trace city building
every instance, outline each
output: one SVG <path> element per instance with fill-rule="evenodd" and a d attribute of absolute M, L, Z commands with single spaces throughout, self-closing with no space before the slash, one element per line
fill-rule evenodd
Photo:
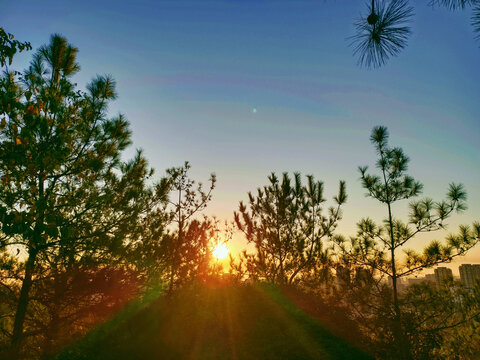
<path fill-rule="evenodd" d="M 447 282 L 449 282 L 453 280 L 453 273 L 451 269 L 446 267 L 439 267 L 434 270 L 434 273 L 435 281 L 437 285 L 441 285 Z"/>
<path fill-rule="evenodd" d="M 471 289 L 474 287 L 475 281 L 475 280 L 480 278 L 480 264 L 462 264 L 459 268 L 460 275 L 461 281 L 466 287 Z"/>

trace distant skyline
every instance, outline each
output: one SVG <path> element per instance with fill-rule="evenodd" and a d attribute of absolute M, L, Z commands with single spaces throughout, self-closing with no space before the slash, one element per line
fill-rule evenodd
<path fill-rule="evenodd" d="M 159 178 L 170 167 L 182 165 L 186 159 L 192 164 L 192 178 L 205 182 L 210 172 L 215 172 L 218 180 L 208 214 L 231 220 L 240 200 L 246 201 L 248 192 L 266 184 L 270 172 L 299 171 L 304 175 L 311 174 L 325 182 L 325 194 L 329 200 L 336 193 L 339 180 L 346 180 L 348 199 L 338 231 L 354 235 L 356 222 L 367 214 L 378 220 L 385 214 L 380 204 L 364 196 L 357 169 L 361 165 L 375 166 L 375 152 L 368 139 L 374 125 L 385 125 L 389 128 L 391 145 L 402 147 L 411 159 L 409 173 L 424 184 L 424 195 L 442 201 L 450 182 L 463 182 L 468 192 L 468 211 L 449 219 L 449 231 L 456 232 L 458 225 L 480 220 L 480 42 L 474 40 L 469 11 L 450 12 L 441 8 L 432 9 L 423 2 L 410 2 L 416 8 L 408 47 L 379 70 L 370 70 L 358 67 L 347 38 L 354 33 L 353 21 L 364 11 L 364 1 L 243 0 L 173 1 L 17 1 L 0 3 L 0 24 L 19 40 L 31 42 L 34 49 L 49 41 L 51 33 L 60 33 L 79 49 L 78 60 L 82 69 L 75 79 L 81 89 L 96 74 L 111 74 L 117 81 L 118 99 L 110 109 L 111 116 L 121 112 L 130 120 L 134 144 L 125 156 L 131 157 L 136 148 L 142 148 Z M 457 277 L 460 263 L 480 263 L 480 245 L 450 265 Z M 21 70 L 28 66 L 33 51 L 16 55 L 13 68 Z M 414 241 L 419 248 L 433 237 L 443 239 L 446 233 L 434 233 Z M 408 207 L 406 202 L 394 209 L 404 219 Z M 244 244 L 236 241 L 234 251 Z"/>

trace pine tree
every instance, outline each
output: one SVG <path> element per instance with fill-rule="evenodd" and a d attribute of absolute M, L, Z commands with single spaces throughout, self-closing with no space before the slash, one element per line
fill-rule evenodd
<path fill-rule="evenodd" d="M 73 261 L 82 256 L 89 256 L 92 261 L 101 260 L 102 256 L 119 252 L 140 215 L 156 193 L 146 185 L 146 179 L 153 174 L 140 152 L 130 162 L 121 161 L 121 153 L 131 143 L 127 120 L 121 115 L 111 119 L 107 118 L 107 104 L 116 97 L 114 80 L 107 76 L 97 76 L 87 87 L 87 92 L 77 91 L 71 77 L 80 69 L 76 59 L 77 50 L 59 35 L 53 35 L 49 44 L 40 48 L 35 54 L 29 68 L 19 76 L 7 71 L 0 80 L 1 97 L 0 102 L 0 218 L 1 228 L 0 249 L 18 249 L 19 259 L 25 259 L 11 337 L 11 358 L 16 359 L 19 355 L 23 338 L 25 320 L 30 300 L 29 295 L 41 262 L 46 260 L 46 253 L 56 253 Z"/>
<path fill-rule="evenodd" d="M 306 186 L 302 186 L 300 174 L 295 172 L 293 182 L 286 172 L 282 175 L 282 181 L 273 173 L 268 177 L 270 184 L 258 189 L 256 196 L 248 193 L 249 201 L 248 208 L 240 201 L 239 212 L 233 213 L 238 228 L 243 232 L 248 242 L 255 244 L 256 254 L 250 254 L 244 253 L 244 260 L 251 276 L 263 279 L 273 283 L 286 284 L 293 284 L 300 275 L 304 275 L 313 270 L 328 258 L 328 252 L 324 242 L 332 237 L 338 222 L 341 218 L 341 207 L 346 201 L 345 181 L 340 182 L 338 195 L 333 198 L 337 207 L 330 207 L 327 215 L 323 214 L 325 200 L 323 196 L 323 183 L 316 181 L 312 175 L 307 177 L 308 182 Z"/>
<path fill-rule="evenodd" d="M 168 210 L 174 229 L 164 237 L 162 247 L 165 260 L 169 269 L 168 287 L 170 293 L 183 281 L 191 279 L 206 263 L 210 255 L 208 247 L 214 225 L 210 219 L 201 216 L 203 211 L 211 200 L 217 177 L 212 173 L 209 179 L 210 184 L 207 190 L 203 190 L 203 183 L 197 183 L 189 177 L 188 172 L 191 165 L 187 162 L 181 167 L 167 169 L 167 180 L 169 184 L 170 196 Z"/>
<path fill-rule="evenodd" d="M 411 34 L 411 29 L 409 24 L 414 14 L 414 8 L 409 4 L 408 0 L 373 0 L 367 2 L 367 10 L 354 24 L 357 32 L 350 38 L 353 48 L 354 56 L 358 56 L 358 64 L 361 66 L 377 68 L 382 66 L 388 61 L 390 57 L 396 56 L 406 47 L 408 39 Z M 471 23 L 477 40 L 480 39 L 480 0 L 431 0 L 428 5 L 432 7 L 439 6 L 452 11 L 461 10 L 468 8 L 472 9 Z"/>
<path fill-rule="evenodd" d="M 347 240 L 342 237 L 336 238 L 343 260 L 361 267 L 366 267 L 381 275 L 386 275 L 391 279 L 394 317 L 394 332 L 401 357 L 407 357 L 408 346 L 401 330 L 401 311 L 398 287 L 398 279 L 443 262 L 448 262 L 457 256 L 462 255 L 480 241 L 480 223 L 474 223 L 472 227 L 461 226 L 458 235 L 449 235 L 444 243 L 433 241 L 420 252 L 404 248 L 420 233 L 445 229 L 445 220 L 454 212 L 460 212 L 466 209 L 466 193 L 462 184 L 450 184 L 446 200 L 438 202 L 428 198 L 411 202 L 409 219 L 406 223 L 395 217 L 392 206 L 399 201 L 416 197 L 422 192 L 423 185 L 406 174 L 409 160 L 400 147 L 391 148 L 388 144 L 389 135 L 386 128 L 380 126 L 373 129 L 370 139 L 378 155 L 376 166 L 379 170 L 379 175 L 369 174 L 367 165 L 359 168 L 363 187 L 367 190 L 367 196 L 374 198 L 386 206 L 387 217 L 382 224 L 376 224 L 371 218 L 364 218 L 359 222 L 357 235 Z M 402 249 L 406 256 L 402 263 L 398 253 Z"/>
<path fill-rule="evenodd" d="M 356 20 L 355 25 L 357 32 L 352 38 L 352 44 L 354 47 L 354 54 L 359 56 L 358 65 L 375 68 L 382 66 L 392 56 L 396 56 L 405 47 L 411 31 L 407 25 L 410 19 L 413 15 L 413 8 L 409 6 L 407 0 L 391 0 L 388 4 L 383 0 L 372 0 L 368 10 L 368 17 Z"/>
<path fill-rule="evenodd" d="M 0 67 L 6 66 L 8 61 L 9 66 L 12 64 L 13 56 L 18 52 L 26 51 L 27 50 L 31 50 L 31 44 L 28 42 L 21 42 L 15 39 L 13 34 L 7 33 L 4 29 L 0 27 Z"/>

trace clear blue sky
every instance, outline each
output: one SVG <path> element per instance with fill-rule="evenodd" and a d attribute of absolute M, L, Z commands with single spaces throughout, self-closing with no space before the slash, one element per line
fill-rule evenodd
<path fill-rule="evenodd" d="M 450 220 L 452 232 L 461 223 L 470 223 L 480 217 L 480 42 L 475 42 L 467 11 L 454 13 L 441 9 L 431 9 L 422 2 L 412 1 L 416 14 L 412 24 L 413 33 L 405 50 L 379 71 L 358 68 L 347 38 L 353 34 L 353 21 L 364 9 L 364 1 L 303 0 L 131 1 L 28 1 L 0 2 L 0 24 L 19 39 L 30 41 L 35 48 L 47 42 L 51 33 L 61 33 L 80 50 L 78 57 L 82 69 L 76 80 L 81 88 L 96 74 L 110 73 L 117 81 L 119 98 L 111 108 L 112 115 L 122 112 L 130 119 L 135 147 L 142 149 L 159 176 L 168 168 L 190 160 L 194 178 L 205 181 L 211 171 L 217 173 L 218 185 L 209 212 L 230 220 L 239 200 L 246 200 L 246 193 L 266 183 L 266 176 L 272 171 L 300 171 L 324 180 L 327 195 L 334 195 L 339 178 L 346 180 L 349 198 L 340 230 L 352 234 L 356 220 L 367 214 L 380 218 L 383 209 L 374 201 L 366 198 L 358 180 L 357 166 L 374 164 L 374 152 L 369 142 L 370 131 L 374 125 L 386 125 L 390 131 L 392 145 L 401 146 L 411 158 L 410 173 L 425 184 L 425 195 L 441 200 L 451 181 L 465 183 L 469 196 L 469 211 Z M 480 262 L 480 251 L 478 247 L 459 262 Z M 22 69 L 27 66 L 31 54 L 16 57 L 15 68 Z M 407 204 L 401 204 L 396 210 L 403 215 Z"/>

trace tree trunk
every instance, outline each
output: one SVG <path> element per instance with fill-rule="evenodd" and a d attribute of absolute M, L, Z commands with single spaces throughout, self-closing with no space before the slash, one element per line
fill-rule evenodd
<path fill-rule="evenodd" d="M 23 280 L 19 298 L 15 315 L 13 331 L 11 341 L 11 359 L 14 360 L 19 358 L 23 337 L 23 330 L 29 298 L 29 293 L 33 280 L 32 280 L 37 254 L 37 250 L 31 249 L 25 267 L 25 275 Z"/>
<path fill-rule="evenodd" d="M 169 283 L 169 289 L 168 291 L 170 295 L 173 292 L 175 279 L 175 274 L 177 270 L 177 264 L 178 250 L 181 248 L 183 232 L 182 204 L 182 194 L 181 185 L 179 182 L 178 187 L 178 207 L 177 211 L 178 221 L 178 235 L 176 243 L 172 243 L 172 252 L 171 269 Z"/>
<path fill-rule="evenodd" d="M 65 294 L 67 286 L 67 279 L 65 278 L 66 274 L 62 273 L 56 271 L 54 277 L 54 287 L 53 302 L 50 306 L 48 310 L 50 316 L 50 320 L 47 325 L 45 331 L 45 337 L 42 352 L 43 353 L 42 358 L 48 359 L 54 352 L 56 343 L 57 344 L 60 336 L 60 309 L 62 300 L 65 299 Z"/>
<path fill-rule="evenodd" d="M 168 292 L 170 295 L 173 291 L 174 279 L 174 271 L 175 273 L 173 261 L 173 255 L 172 257 L 172 262 L 170 268 L 169 288 Z"/>
<path fill-rule="evenodd" d="M 395 352 L 398 356 L 399 359 L 406 360 L 411 358 L 409 348 L 409 343 L 402 328 L 402 317 L 398 299 L 397 278 L 395 256 L 396 245 L 393 228 L 393 219 L 391 205 L 392 198 L 390 197 L 389 184 L 387 180 L 384 164 L 382 170 L 383 178 L 385 186 L 387 202 L 386 202 L 388 209 L 388 220 L 391 251 L 391 255 L 392 287 L 394 308 L 393 327 L 393 331 L 394 341 L 397 348 Z M 384 158 L 382 150 L 380 154 L 382 161 Z M 373 0 L 372 1 L 372 10 L 373 8 Z"/>
<path fill-rule="evenodd" d="M 391 263 L 392 277 L 392 287 L 394 307 L 393 331 L 394 335 L 395 342 L 397 346 L 397 350 L 396 352 L 399 357 L 399 359 L 406 360 L 411 358 L 409 342 L 402 328 L 402 316 L 398 298 L 398 292 L 397 281 L 398 277 L 396 272 L 395 253 L 395 241 L 393 231 L 393 220 L 391 212 L 391 208 L 390 203 L 387 203 L 388 207 L 389 219 L 389 226 L 391 241 L 391 257 L 392 265 Z"/>
<path fill-rule="evenodd" d="M 45 332 L 45 338 L 42 351 L 42 359 L 47 359 L 52 356 L 55 350 L 55 347 L 59 340 L 60 328 L 60 318 L 58 312 L 58 308 L 52 308 L 51 311 L 51 319 Z"/>

